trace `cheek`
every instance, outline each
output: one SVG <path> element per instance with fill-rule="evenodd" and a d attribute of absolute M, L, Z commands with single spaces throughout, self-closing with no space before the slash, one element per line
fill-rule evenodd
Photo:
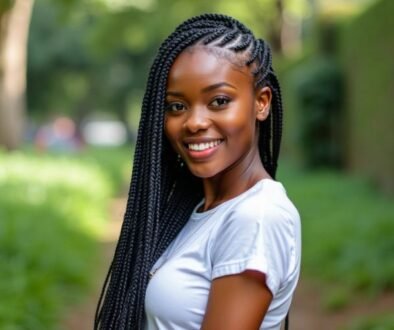
<path fill-rule="evenodd" d="M 239 139 L 249 139 L 251 135 L 255 134 L 256 119 L 255 118 L 252 111 L 248 107 L 247 109 L 243 108 L 242 110 L 230 113 L 223 119 L 223 128 L 229 136 L 233 136 Z"/>

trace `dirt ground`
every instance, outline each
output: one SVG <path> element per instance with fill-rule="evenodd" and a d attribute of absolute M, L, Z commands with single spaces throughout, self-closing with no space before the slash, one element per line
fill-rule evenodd
<path fill-rule="evenodd" d="M 369 315 L 393 311 L 394 309 L 394 293 L 386 294 L 372 300 L 361 299 L 355 304 L 336 312 L 329 312 L 323 309 L 320 302 L 319 285 L 311 283 L 302 278 L 297 288 L 290 313 L 290 330 L 339 330 L 356 318 L 365 315 Z M 66 330 L 89 330 L 93 328 L 93 322 L 96 305 L 99 297 L 100 289 L 110 262 L 112 258 L 122 219 L 125 208 L 125 199 L 117 199 L 113 201 L 111 208 L 111 216 L 112 220 L 109 224 L 106 236 L 102 244 L 104 262 L 101 273 L 97 277 L 96 291 L 91 294 L 82 305 L 76 306 L 69 310 L 62 323 L 62 328 Z"/>

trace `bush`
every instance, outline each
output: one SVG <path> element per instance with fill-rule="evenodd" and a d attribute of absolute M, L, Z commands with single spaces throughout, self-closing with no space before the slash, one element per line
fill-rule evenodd
<path fill-rule="evenodd" d="M 2 301 L 0 308 L 0 328 L 5 330 L 18 329 L 52 329 L 64 304 L 78 300 L 91 283 L 97 261 L 97 239 L 103 231 L 106 214 L 106 206 L 111 190 L 107 179 L 97 167 L 70 160 L 28 156 L 21 154 L 0 154 L 0 270 L 0 293 Z"/>
<path fill-rule="evenodd" d="M 389 198 L 381 195 L 372 188 L 365 180 L 330 171 L 304 172 L 292 170 L 291 168 L 285 168 L 280 171 L 280 177 L 286 184 L 289 194 L 300 212 L 302 220 L 303 238 L 303 270 L 306 275 L 318 278 L 331 284 L 325 298 L 327 302 L 332 301 L 334 305 L 338 305 L 338 297 L 340 297 L 340 303 L 351 300 L 352 293 L 357 292 L 371 293 L 375 294 L 387 290 L 394 289 L 394 264 L 390 258 L 394 253 L 394 205 Z"/>
<path fill-rule="evenodd" d="M 320 57 L 305 62 L 293 71 L 292 78 L 294 89 L 296 105 L 296 109 L 298 114 L 298 123 L 299 134 L 298 139 L 305 165 L 310 168 L 319 167 L 338 167 L 342 164 L 343 151 L 341 150 L 342 124 L 344 117 L 342 112 L 343 94 L 342 77 L 336 62 L 329 57 Z"/>

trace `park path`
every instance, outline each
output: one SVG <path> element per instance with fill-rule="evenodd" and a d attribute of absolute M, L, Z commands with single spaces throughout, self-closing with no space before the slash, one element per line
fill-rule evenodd
<path fill-rule="evenodd" d="M 391 293 L 381 296 L 377 299 L 363 299 L 349 307 L 335 312 L 329 312 L 324 310 L 321 305 L 319 292 L 321 291 L 321 285 L 308 282 L 301 277 L 300 283 L 297 288 L 290 313 L 290 330 L 336 330 L 340 329 L 351 321 L 363 315 L 394 311 L 394 294 Z M 119 198 L 112 201 L 110 210 L 111 220 L 106 231 L 106 235 L 101 244 L 103 259 L 100 272 L 96 276 L 95 290 L 85 301 L 82 305 L 76 306 L 69 310 L 62 323 L 61 328 L 65 330 L 91 330 L 93 327 L 93 322 L 95 310 L 102 284 L 114 252 L 116 241 L 118 237 L 125 208 L 126 202 L 126 198 Z"/>

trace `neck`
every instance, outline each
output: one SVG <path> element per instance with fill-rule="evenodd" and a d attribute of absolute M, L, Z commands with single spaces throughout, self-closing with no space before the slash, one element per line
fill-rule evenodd
<path fill-rule="evenodd" d="M 235 197 L 244 192 L 253 186 L 259 181 L 265 178 L 271 178 L 264 168 L 257 147 L 253 152 L 247 155 L 244 159 L 233 165 L 225 171 L 211 178 L 207 178 L 203 179 L 204 193 L 205 200 L 202 211 L 205 211 L 217 206 L 226 201 Z"/>

